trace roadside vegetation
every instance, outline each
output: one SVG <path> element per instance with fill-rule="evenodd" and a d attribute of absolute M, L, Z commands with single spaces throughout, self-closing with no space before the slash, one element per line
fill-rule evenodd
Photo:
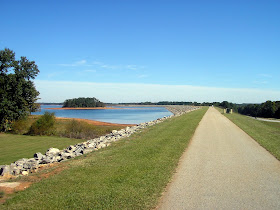
<path fill-rule="evenodd" d="M 16 193 L 13 198 L 7 200 L 3 207 L 13 209 L 21 208 L 48 209 L 150 209 L 155 207 L 163 191 L 170 180 L 177 166 L 179 159 L 186 148 L 207 108 L 203 108 L 178 117 L 169 119 L 164 122 L 148 128 L 127 138 L 114 143 L 109 147 L 97 151 L 60 164 L 62 168 L 66 163 L 68 168 L 60 173 L 34 184 L 29 188 L 24 191 Z M 27 179 L 31 176 L 22 179 Z"/>
<path fill-rule="evenodd" d="M 280 160 L 280 123 L 274 122 L 269 122 L 257 120 L 253 118 L 239 114 L 235 113 L 231 114 L 226 114 L 224 115 L 254 139 L 262 146 L 272 154 L 279 160 Z M 218 110 L 222 111 L 221 109 Z"/>

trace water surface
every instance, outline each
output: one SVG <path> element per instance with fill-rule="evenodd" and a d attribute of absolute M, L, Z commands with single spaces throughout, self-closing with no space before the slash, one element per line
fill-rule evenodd
<path fill-rule="evenodd" d="M 79 118 L 84 119 L 95 120 L 105 122 L 125 124 L 137 124 L 150 121 L 167 116 L 173 115 L 173 114 L 163 107 L 114 107 L 117 108 L 126 108 L 124 109 L 115 109 L 93 110 L 51 110 L 45 108 L 60 108 L 63 106 L 51 105 L 41 105 L 41 111 L 32 113 L 32 114 L 37 115 L 42 115 L 45 111 L 54 112 L 56 117 Z"/>

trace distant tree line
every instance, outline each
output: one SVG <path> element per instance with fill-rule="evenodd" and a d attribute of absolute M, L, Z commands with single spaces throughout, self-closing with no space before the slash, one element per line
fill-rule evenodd
<path fill-rule="evenodd" d="M 265 103 L 259 104 L 249 104 L 241 106 L 238 107 L 238 112 L 245 115 L 249 115 L 255 117 L 274 118 L 280 118 L 280 101 L 266 101 Z"/>
<path fill-rule="evenodd" d="M 131 103 L 118 103 L 118 105 L 188 105 L 199 106 L 203 106 L 201 105 L 205 103 L 192 102 L 176 101 L 161 101 L 159 102 L 147 102 Z M 106 103 L 109 105 L 113 105 L 114 104 Z M 116 105 L 115 103 L 114 105 Z"/>
<path fill-rule="evenodd" d="M 212 105 L 217 107 L 233 109 L 234 111 L 238 113 L 255 117 L 274 118 L 279 118 L 280 120 L 280 101 L 267 101 L 261 104 L 237 104 L 226 101 L 220 102 L 205 102 L 201 103 L 197 102 L 186 102 L 180 101 L 182 102 L 174 101 L 162 101 L 158 102 L 151 102 L 129 103 L 121 103 L 121 105 L 182 105 L 203 106 L 212 106 Z"/>
<path fill-rule="evenodd" d="M 88 98 L 80 97 L 81 98 L 68 99 L 64 101 L 63 106 L 64 107 L 71 107 L 75 108 L 82 107 L 103 107 L 105 106 L 104 103 L 93 97 L 92 98 Z"/>
<path fill-rule="evenodd" d="M 211 105 L 217 106 L 221 106 L 226 108 L 230 108 L 234 107 L 234 104 L 230 103 L 226 101 L 222 102 L 223 103 L 217 102 L 205 102 L 201 103 L 197 102 L 173 101 L 162 101 L 158 102 L 149 102 L 131 103 L 120 103 L 117 105 L 182 105 L 199 106 L 213 106 Z M 110 104 L 108 103 L 107 103 L 108 105 Z M 114 105 L 116 105 L 115 103 Z"/>

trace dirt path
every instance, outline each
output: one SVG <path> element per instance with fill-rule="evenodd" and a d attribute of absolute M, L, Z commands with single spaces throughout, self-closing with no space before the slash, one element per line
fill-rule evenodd
<path fill-rule="evenodd" d="M 159 204 L 159 209 L 260 209 L 280 209 L 280 162 L 264 149 L 245 133 L 215 109 L 210 107 L 197 129 L 189 147 L 182 157 L 177 171 L 162 198 Z"/>

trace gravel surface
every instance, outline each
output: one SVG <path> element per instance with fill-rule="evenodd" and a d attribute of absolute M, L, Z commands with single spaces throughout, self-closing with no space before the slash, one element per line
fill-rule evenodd
<path fill-rule="evenodd" d="M 188 148 L 181 158 L 178 168 L 166 190 L 159 204 L 158 209 L 259 209 L 280 209 L 280 162 L 269 153 L 233 123 L 213 108 L 209 108 L 199 125 L 191 142 Z"/>

